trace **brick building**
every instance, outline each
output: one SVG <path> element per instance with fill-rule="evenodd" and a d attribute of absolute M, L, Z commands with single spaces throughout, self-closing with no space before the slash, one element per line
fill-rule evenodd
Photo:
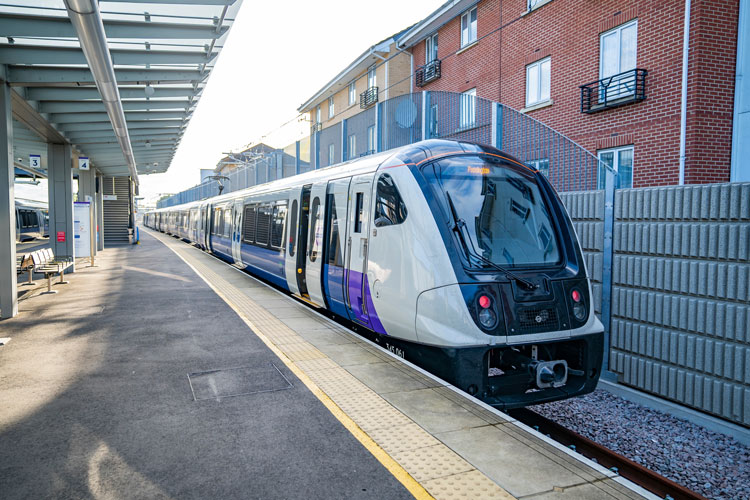
<path fill-rule="evenodd" d="M 364 125 L 363 110 L 374 110 L 374 104 L 411 92 L 411 58 L 409 53 L 401 51 L 397 48 L 397 41 L 407 30 L 403 30 L 370 47 L 298 108 L 298 112 L 308 115 L 312 128 L 312 141 L 319 140 L 320 144 L 316 147 L 312 144 L 311 149 L 318 152 L 319 158 L 312 160 L 319 168 L 375 151 L 375 132 L 373 127 Z M 361 131 L 355 124 L 346 132 L 345 152 L 341 146 L 342 121 L 350 118 L 358 114 L 363 124 Z"/>
<path fill-rule="evenodd" d="M 399 40 L 399 47 L 412 51 L 415 76 L 414 90 L 460 92 L 500 102 L 528 114 L 564 134 L 618 169 L 620 188 L 691 183 L 725 182 L 750 176 L 749 167 L 735 163 L 744 173 L 732 172 L 732 144 L 736 69 L 739 65 L 737 49 L 740 0 L 691 0 L 684 142 L 684 166 L 681 160 L 683 66 L 686 2 L 646 0 L 451 0 L 406 32 Z"/>

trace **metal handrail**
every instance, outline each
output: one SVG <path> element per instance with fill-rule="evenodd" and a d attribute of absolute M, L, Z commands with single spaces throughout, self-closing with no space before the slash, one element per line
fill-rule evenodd
<path fill-rule="evenodd" d="M 581 113 L 590 113 L 646 99 L 645 86 L 645 80 L 648 73 L 645 69 L 637 68 L 579 86 L 581 93 Z"/>

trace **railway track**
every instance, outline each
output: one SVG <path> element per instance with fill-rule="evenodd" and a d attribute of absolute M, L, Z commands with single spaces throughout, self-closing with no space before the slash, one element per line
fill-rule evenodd
<path fill-rule="evenodd" d="M 508 411 L 511 416 L 549 436 L 560 443 L 573 449 L 588 458 L 594 459 L 602 466 L 614 470 L 621 476 L 662 498 L 676 500 L 706 500 L 706 498 L 613 451 L 530 410 L 525 408 Z"/>

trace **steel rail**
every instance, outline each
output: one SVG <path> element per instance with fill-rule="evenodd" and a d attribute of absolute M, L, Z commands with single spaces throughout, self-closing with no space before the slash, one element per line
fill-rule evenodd
<path fill-rule="evenodd" d="M 587 458 L 594 459 L 601 465 L 615 471 L 621 476 L 663 498 L 669 498 L 675 500 L 707 500 L 703 496 L 597 443 L 527 408 L 507 411 L 511 416 L 566 446 L 570 447 Z"/>

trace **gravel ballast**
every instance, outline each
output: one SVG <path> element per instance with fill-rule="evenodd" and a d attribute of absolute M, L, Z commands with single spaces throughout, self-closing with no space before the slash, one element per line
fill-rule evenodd
<path fill-rule="evenodd" d="M 690 422 L 627 400 L 598 388 L 594 393 L 577 398 L 529 407 L 538 413 L 710 499 L 723 500 L 750 499 L 750 448 L 723 434 L 711 431 Z"/>

